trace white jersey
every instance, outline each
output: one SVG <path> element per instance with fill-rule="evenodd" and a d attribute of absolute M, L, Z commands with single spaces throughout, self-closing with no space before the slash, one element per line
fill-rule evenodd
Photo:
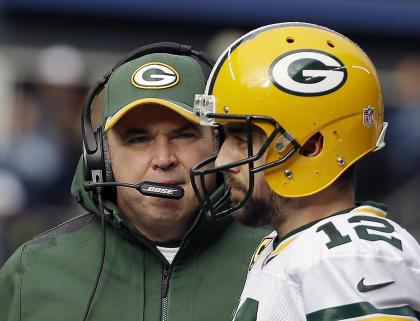
<path fill-rule="evenodd" d="M 304 226 L 280 239 L 274 231 L 263 242 L 254 255 L 234 321 L 291 321 L 300 320 L 319 321 L 350 320 L 420 320 L 420 247 L 414 238 L 404 229 L 394 222 L 385 218 L 386 214 L 380 205 L 370 202 L 351 210 L 331 216 Z"/>

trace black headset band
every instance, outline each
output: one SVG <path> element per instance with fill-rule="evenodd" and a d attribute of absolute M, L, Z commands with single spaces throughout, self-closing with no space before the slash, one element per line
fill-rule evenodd
<path fill-rule="evenodd" d="M 171 42 L 161 42 L 147 45 L 137 49 L 128 54 L 124 57 L 112 68 L 112 73 L 119 67 L 127 62 L 135 59 L 142 56 L 153 53 L 165 53 L 190 56 L 195 56 L 203 61 L 208 64 L 211 69 L 214 63 L 210 57 L 206 53 L 201 51 L 199 52 L 195 50 L 190 46 Z"/>
<path fill-rule="evenodd" d="M 104 87 L 108 79 L 104 78 L 96 83 L 94 87 L 89 91 L 85 100 L 83 107 L 81 119 L 81 123 L 83 142 L 85 150 L 89 155 L 96 152 L 98 148 L 98 145 L 95 138 L 91 118 L 91 107 L 92 103 L 95 98 Z"/>

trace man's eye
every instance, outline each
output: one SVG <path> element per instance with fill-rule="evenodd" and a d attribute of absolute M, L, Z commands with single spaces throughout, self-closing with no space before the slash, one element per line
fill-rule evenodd
<path fill-rule="evenodd" d="M 147 136 L 134 136 L 136 137 L 131 137 L 128 141 L 128 142 L 133 144 L 138 143 L 145 143 L 149 141 L 151 139 Z"/>
<path fill-rule="evenodd" d="M 193 133 L 186 132 L 184 133 L 179 134 L 176 138 L 183 139 L 195 138 L 197 136 L 195 135 L 197 134 Z"/>
<path fill-rule="evenodd" d="M 241 143 L 246 143 L 247 141 L 246 135 L 235 135 L 234 137 L 237 142 L 243 144 Z"/>

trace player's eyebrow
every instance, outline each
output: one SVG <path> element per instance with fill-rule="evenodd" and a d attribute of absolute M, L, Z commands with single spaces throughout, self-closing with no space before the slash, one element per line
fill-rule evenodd
<path fill-rule="evenodd" d="M 231 123 L 224 126 L 223 128 L 226 135 L 233 136 L 247 137 L 247 126 L 245 123 L 241 122 L 242 123 Z M 252 134 L 253 137 L 261 136 L 262 135 L 263 137 L 267 137 L 266 133 L 259 127 L 253 124 L 251 124 Z"/>
<path fill-rule="evenodd" d="M 230 124 L 224 127 L 224 129 L 225 133 L 231 135 L 241 135 L 246 134 L 246 125 L 244 124 L 234 124 L 230 125 Z"/>

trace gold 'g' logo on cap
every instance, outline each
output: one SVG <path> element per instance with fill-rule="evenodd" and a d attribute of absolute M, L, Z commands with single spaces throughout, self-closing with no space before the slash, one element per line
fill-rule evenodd
<path fill-rule="evenodd" d="M 162 89 L 171 87 L 176 85 L 179 81 L 179 75 L 177 71 L 172 67 L 163 63 L 157 62 L 152 62 L 143 65 L 136 69 L 131 78 L 132 84 L 138 88 L 147 89 Z"/>

